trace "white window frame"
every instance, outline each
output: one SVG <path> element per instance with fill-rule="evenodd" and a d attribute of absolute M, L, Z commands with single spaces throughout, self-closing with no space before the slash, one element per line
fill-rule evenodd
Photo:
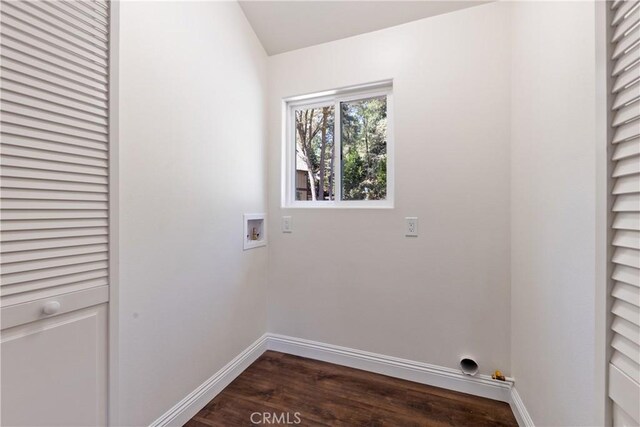
<path fill-rule="evenodd" d="M 282 141 L 282 208 L 384 208 L 388 209 L 394 207 L 394 133 L 392 81 L 387 80 L 373 83 L 318 93 L 287 98 L 283 100 Z M 386 200 L 341 200 L 342 194 L 342 174 L 341 111 L 340 102 L 361 100 L 381 96 L 386 96 L 387 102 L 387 132 L 386 136 L 387 152 L 387 183 Z M 295 120 L 294 115 L 295 109 L 327 106 L 334 105 L 334 144 L 336 144 L 334 163 L 334 200 L 317 201 L 303 200 L 295 200 L 296 168 Z"/>

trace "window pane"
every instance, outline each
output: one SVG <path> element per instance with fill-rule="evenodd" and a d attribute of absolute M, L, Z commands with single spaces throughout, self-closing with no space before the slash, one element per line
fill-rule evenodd
<path fill-rule="evenodd" d="M 334 126 L 335 116 L 334 105 L 295 110 L 295 139 L 296 143 L 295 200 L 334 200 Z"/>
<path fill-rule="evenodd" d="M 387 117 L 386 96 L 341 103 L 342 174 L 342 200 L 386 200 L 387 178 Z"/>

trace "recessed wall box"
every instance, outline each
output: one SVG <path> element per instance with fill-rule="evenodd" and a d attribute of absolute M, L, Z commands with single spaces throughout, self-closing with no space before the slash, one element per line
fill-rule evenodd
<path fill-rule="evenodd" d="M 243 249 L 245 250 L 252 249 L 257 247 L 266 246 L 267 240 L 265 214 L 263 213 L 256 214 L 243 214 L 244 222 Z"/>

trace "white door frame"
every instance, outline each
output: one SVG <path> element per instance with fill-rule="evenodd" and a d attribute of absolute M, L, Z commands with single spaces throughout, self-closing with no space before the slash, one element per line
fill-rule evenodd
<path fill-rule="evenodd" d="M 110 0 L 109 83 L 109 282 L 108 329 L 108 426 L 115 426 L 120 425 L 119 414 L 119 272 L 118 268 L 119 244 L 119 89 L 119 49 L 120 0 Z"/>

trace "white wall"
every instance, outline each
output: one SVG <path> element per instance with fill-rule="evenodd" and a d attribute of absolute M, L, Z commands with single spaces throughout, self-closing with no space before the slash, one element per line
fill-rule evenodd
<path fill-rule="evenodd" d="M 456 368 L 460 354 L 475 355 L 484 374 L 498 368 L 509 374 L 509 169 L 509 57 L 508 8 L 505 4 L 493 3 L 380 31 L 269 57 L 269 206 L 271 233 L 269 249 L 269 331 Z M 395 210 L 280 209 L 281 101 L 283 97 L 385 79 L 394 78 L 396 181 Z M 419 216 L 421 236 L 412 239 L 404 236 L 404 216 Z M 282 214 L 293 215 L 293 234 L 279 233 Z"/>
<path fill-rule="evenodd" d="M 593 2 L 519 2 L 513 4 L 511 19 L 512 29 L 512 158 L 511 165 L 512 187 L 511 269 L 512 369 L 517 388 L 536 425 L 547 426 L 600 424 L 595 418 L 596 398 L 594 372 L 595 319 L 596 165 L 595 8 Z"/>
<path fill-rule="evenodd" d="M 268 58 L 268 83 L 267 58 L 236 3 L 209 2 L 121 2 L 120 115 L 120 413 L 120 425 L 147 425 L 190 392 L 268 329 L 274 332 L 452 367 L 462 353 L 476 356 L 484 374 L 498 368 L 516 377 L 517 387 L 537 425 L 594 424 L 594 353 L 595 165 L 594 90 L 593 5 L 589 3 L 495 3 Z M 396 163 L 396 198 L 393 210 L 320 210 L 280 208 L 281 98 L 288 96 L 390 78 L 394 79 Z M 242 252 L 242 212 L 266 211 L 269 192 L 270 235 L 268 248 Z M 403 217 L 420 217 L 420 238 L 404 238 Z M 294 233 L 280 234 L 280 217 L 293 215 Z"/>
<path fill-rule="evenodd" d="M 130 426 L 148 425 L 193 390 L 265 332 L 266 320 L 266 248 L 242 251 L 242 213 L 266 211 L 266 191 L 265 132 L 266 56 L 236 2 L 122 2 L 120 21 L 120 239 L 120 320 L 120 387 L 119 392 L 120 424 Z"/>

